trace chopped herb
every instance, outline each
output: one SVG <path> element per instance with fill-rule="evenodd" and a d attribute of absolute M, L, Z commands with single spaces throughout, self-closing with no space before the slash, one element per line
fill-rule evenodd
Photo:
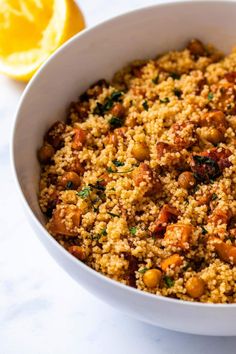
<path fill-rule="evenodd" d="M 106 198 L 106 195 L 107 194 L 103 193 L 99 195 L 99 197 L 103 202 Z"/>
<path fill-rule="evenodd" d="M 101 230 L 101 235 L 103 236 L 107 236 L 107 232 L 105 228 Z"/>
<path fill-rule="evenodd" d="M 104 112 L 109 111 L 113 106 L 114 102 L 120 101 L 120 99 L 123 93 L 119 91 L 114 91 L 116 92 L 113 92 L 109 98 L 107 98 L 103 106 L 103 108 Z"/>
<path fill-rule="evenodd" d="M 208 95 L 208 99 L 209 101 L 213 99 L 214 98 L 214 94 L 211 92 L 209 92 Z"/>
<path fill-rule="evenodd" d="M 68 181 L 68 183 L 66 185 L 66 189 L 73 189 L 73 182 L 72 181 Z"/>
<path fill-rule="evenodd" d="M 165 275 L 164 280 L 168 288 L 172 287 L 174 285 L 174 281 L 171 277 L 167 276 L 166 277 Z"/>
<path fill-rule="evenodd" d="M 171 72 L 173 73 L 170 73 L 170 77 L 171 77 L 175 80 L 179 80 L 181 76 L 181 75 L 175 72 Z"/>
<path fill-rule="evenodd" d="M 142 274 L 143 274 L 149 269 L 146 267 L 143 268 L 138 271 L 138 272 Z"/>
<path fill-rule="evenodd" d="M 122 119 L 118 117 L 113 116 L 113 117 L 109 119 L 108 123 L 109 123 L 112 129 L 113 129 L 117 128 L 122 127 L 123 123 L 123 119 Z"/>
<path fill-rule="evenodd" d="M 142 104 L 143 107 L 147 112 L 149 108 L 147 101 L 145 100 Z"/>
<path fill-rule="evenodd" d="M 95 234 L 97 235 L 92 235 L 92 240 L 100 241 L 98 240 L 100 239 L 102 235 L 100 234 Z"/>
<path fill-rule="evenodd" d="M 110 212 L 107 212 L 110 216 L 115 217 L 120 217 L 120 215 Z"/>
<path fill-rule="evenodd" d="M 129 230 L 132 235 L 135 235 L 137 231 L 137 227 L 131 227 Z"/>
<path fill-rule="evenodd" d="M 120 91 L 116 91 L 111 94 L 111 98 L 109 99 L 112 99 L 114 101 L 119 101 L 121 97 L 123 94 L 124 93 Z"/>
<path fill-rule="evenodd" d="M 87 198 L 89 195 L 91 191 L 91 188 L 89 187 L 85 187 L 85 188 L 78 192 L 77 191 L 77 195 L 81 197 L 83 199 Z"/>
<path fill-rule="evenodd" d="M 115 171 L 110 167 L 108 167 L 107 170 L 107 172 L 112 173 L 116 173 L 116 171 Z"/>
<path fill-rule="evenodd" d="M 89 184 L 89 188 L 90 187 L 94 189 L 96 189 L 100 191 L 104 191 L 105 189 L 105 187 L 99 184 L 98 180 L 96 183 L 97 184 Z"/>
<path fill-rule="evenodd" d="M 104 180 L 105 179 L 101 178 L 97 180 L 97 183 L 104 182 Z"/>
<path fill-rule="evenodd" d="M 102 104 L 98 102 L 93 112 L 95 114 L 102 116 L 104 112 L 103 107 L 103 105 Z"/>
<path fill-rule="evenodd" d="M 94 110 L 94 113 L 99 115 L 103 115 L 113 107 L 114 102 L 120 101 L 120 99 L 123 94 L 124 93 L 120 91 L 116 91 L 112 93 L 110 97 L 106 98 L 104 104 L 102 104 L 98 102 Z"/>
<path fill-rule="evenodd" d="M 163 103 L 169 103 L 170 101 L 168 97 L 163 98 L 165 99 L 160 99 L 160 102 Z"/>
<path fill-rule="evenodd" d="M 107 172 L 112 173 L 120 173 L 120 174 L 124 173 L 128 173 L 133 171 L 135 169 L 132 168 L 128 170 L 124 171 L 115 171 L 111 169 L 113 168 L 109 167 L 107 168 Z"/>
<path fill-rule="evenodd" d="M 212 179 L 210 179 L 210 184 L 214 184 L 214 180 Z"/>
<path fill-rule="evenodd" d="M 108 111 L 113 107 L 113 102 L 114 104 L 113 100 L 111 100 L 110 98 L 108 99 L 107 100 L 104 104 L 103 107 L 103 113 L 107 112 Z"/>
<path fill-rule="evenodd" d="M 209 157 L 205 156 L 194 155 L 193 158 L 195 163 L 201 164 L 205 164 L 214 165 L 215 163 L 215 161 Z"/>
<path fill-rule="evenodd" d="M 204 235 L 208 233 L 208 231 L 202 226 L 201 225 L 202 233 Z"/>
<path fill-rule="evenodd" d="M 189 204 L 189 200 L 188 199 L 184 199 L 186 200 L 184 201 L 187 206 Z"/>
<path fill-rule="evenodd" d="M 217 194 L 213 193 L 212 196 L 211 200 L 212 198 L 212 202 L 213 201 L 217 199 L 218 198 Z"/>
<path fill-rule="evenodd" d="M 175 95 L 176 96 L 179 98 L 181 97 L 182 93 L 182 91 L 180 89 L 174 88 L 173 92 Z"/>
<path fill-rule="evenodd" d="M 156 77 L 152 79 L 152 81 L 154 84 L 158 84 L 159 79 L 159 75 L 156 76 Z"/>
<path fill-rule="evenodd" d="M 112 163 L 117 167 L 123 166 L 126 164 L 117 160 L 112 160 Z"/>
<path fill-rule="evenodd" d="M 182 267 L 183 271 L 185 271 L 191 266 L 190 263 L 186 263 L 186 264 L 183 268 Z"/>

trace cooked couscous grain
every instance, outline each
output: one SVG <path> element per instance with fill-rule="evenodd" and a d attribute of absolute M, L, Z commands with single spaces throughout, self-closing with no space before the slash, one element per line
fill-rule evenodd
<path fill-rule="evenodd" d="M 136 61 L 116 74 L 111 84 L 102 79 L 96 83 L 71 104 L 66 122 L 56 122 L 45 135 L 43 144 L 38 153 L 41 169 L 39 203 L 42 211 L 48 218 L 47 229 L 56 240 L 80 261 L 109 277 L 123 283 L 151 293 L 191 301 L 222 303 L 236 303 L 236 92 L 236 51 L 225 57 L 210 46 L 205 46 L 198 40 L 192 40 L 183 51 L 173 51 L 152 60 Z"/>

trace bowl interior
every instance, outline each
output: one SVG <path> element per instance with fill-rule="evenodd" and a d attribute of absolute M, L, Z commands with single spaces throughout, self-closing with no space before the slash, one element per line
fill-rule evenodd
<path fill-rule="evenodd" d="M 210 43 L 225 52 L 229 52 L 236 43 L 236 2 L 228 1 L 206 1 L 196 0 L 162 4 L 139 10 L 120 16 L 83 32 L 72 39 L 54 54 L 41 69 L 28 86 L 23 96 L 17 113 L 12 148 L 13 161 L 16 177 L 30 211 L 35 215 L 34 221 L 39 220 L 43 225 L 44 219 L 38 205 L 37 196 L 39 176 L 39 166 L 37 161 L 36 152 L 42 143 L 43 135 L 53 122 L 64 118 L 69 104 L 90 85 L 99 79 L 104 78 L 109 79 L 120 68 L 132 60 L 150 58 L 166 51 L 183 48 L 189 39 L 198 38 L 205 42 Z M 136 291 L 136 300 L 143 300 L 143 306 L 133 300 L 126 304 L 127 311 L 141 314 L 138 317 L 155 324 L 160 324 L 165 327 L 194 333 L 213 334 L 236 334 L 235 326 L 230 327 L 230 321 L 223 325 L 219 321 L 211 328 L 213 311 L 211 306 L 200 306 L 209 309 L 209 319 L 206 315 L 203 327 L 201 319 L 202 313 L 198 311 L 199 307 L 188 304 L 188 309 L 192 308 L 194 312 L 182 324 L 178 319 L 182 317 L 181 309 L 187 305 L 179 300 L 177 308 L 175 300 L 157 297 Z M 57 252 L 56 259 L 63 258 L 60 262 L 63 267 L 67 267 L 77 280 L 89 284 L 88 278 L 93 280 L 87 287 L 91 289 L 96 286 L 96 291 L 102 294 L 104 283 L 110 292 L 110 302 L 117 303 L 126 300 L 124 292 L 132 298 L 134 291 L 121 285 L 114 287 L 114 282 L 104 280 L 101 286 L 101 278 L 99 274 L 95 277 L 90 270 L 86 270 L 83 264 L 78 268 L 79 262 L 73 263 L 72 257 L 67 261 L 65 256 L 61 257 L 63 251 L 48 243 L 47 247 L 52 254 Z M 224 305 L 219 307 L 218 318 L 223 318 Z M 166 308 L 167 304 L 171 315 L 166 316 Z M 226 310 L 228 316 L 231 310 L 229 306 Z M 155 311 L 159 311 L 157 321 Z M 45 232 L 43 237 L 50 239 Z M 171 316 L 171 324 L 167 316 Z M 178 312 L 178 318 L 173 318 Z M 199 319 L 193 320 L 197 315 Z"/>

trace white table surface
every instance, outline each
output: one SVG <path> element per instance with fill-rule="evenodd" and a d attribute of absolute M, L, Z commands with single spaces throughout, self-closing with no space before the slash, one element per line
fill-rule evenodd
<path fill-rule="evenodd" d="M 226 338 L 219 338 L 189 335 L 168 331 L 145 324 L 128 317 L 103 303 L 88 293 L 59 268 L 39 242 L 28 224 L 17 195 L 13 181 L 9 155 L 9 150 L 11 131 L 17 104 L 25 86 L 0 76 L 0 354 L 73 354 L 77 353 L 90 354 L 125 354 L 130 353 L 141 354 L 181 354 L 223 354 L 236 353 L 236 337 Z M 130 9 L 157 2 L 152 0 L 80 0 L 79 2 L 84 12 L 88 26 Z"/>

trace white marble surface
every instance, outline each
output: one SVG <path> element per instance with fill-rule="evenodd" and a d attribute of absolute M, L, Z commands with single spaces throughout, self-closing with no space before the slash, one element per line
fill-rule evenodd
<path fill-rule="evenodd" d="M 11 129 L 17 104 L 24 89 L 24 85 L 11 81 L 0 75 L 0 226 L 0 354 L 60 354 L 91 353 L 114 354 L 119 353 L 180 354 L 227 354 L 236 352 L 236 338 L 218 338 L 188 335 L 176 333 L 147 325 L 130 318 L 109 307 L 88 293 L 65 274 L 50 257 L 32 232 L 24 215 L 16 193 L 10 165 L 9 152 Z M 89 26 L 114 15 L 133 8 L 157 2 L 152 0 L 121 0 L 117 1 L 99 0 L 79 0 Z"/>

